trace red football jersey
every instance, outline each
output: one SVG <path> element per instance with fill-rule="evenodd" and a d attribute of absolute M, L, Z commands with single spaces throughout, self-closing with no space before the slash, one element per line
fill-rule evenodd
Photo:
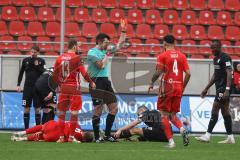
<path fill-rule="evenodd" d="M 169 50 L 160 54 L 157 58 L 157 69 L 162 70 L 164 73 L 162 77 L 161 76 L 160 91 L 160 95 L 163 94 L 167 95 L 168 96 L 182 96 L 183 88 L 183 72 L 189 70 L 189 68 L 186 56 L 184 54 L 177 50 Z"/>
<path fill-rule="evenodd" d="M 74 133 L 74 137 L 78 140 L 82 142 L 84 141 L 82 134 L 83 136 L 83 132 L 79 125 L 77 125 L 77 126 Z M 70 123 L 72 122 L 65 122 L 64 133 L 65 141 L 67 142 L 70 135 Z"/>
<path fill-rule="evenodd" d="M 86 71 L 83 65 L 83 64 L 82 60 L 80 56 L 75 54 L 76 53 L 64 53 L 57 58 L 55 63 L 54 68 L 53 78 L 56 83 L 61 86 L 63 84 L 68 84 L 74 86 L 80 86 L 80 74 L 78 73 L 81 73 L 84 78 L 89 82 L 91 82 L 91 80 Z"/>
<path fill-rule="evenodd" d="M 240 88 L 240 73 L 236 72 L 234 72 L 234 85 L 239 88 Z"/>

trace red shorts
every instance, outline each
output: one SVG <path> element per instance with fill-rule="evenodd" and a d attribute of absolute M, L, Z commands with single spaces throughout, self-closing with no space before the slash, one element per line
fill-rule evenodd
<path fill-rule="evenodd" d="M 74 95 L 64 94 L 60 94 L 58 100 L 58 106 L 57 108 L 61 111 L 69 111 L 67 110 L 74 111 L 79 111 L 82 107 L 82 99 L 81 95 Z"/>
<path fill-rule="evenodd" d="M 163 97 L 158 97 L 157 108 L 158 110 L 167 112 L 172 113 L 172 112 L 176 113 L 180 111 L 180 109 L 181 97 L 175 96 L 167 96 Z"/>
<path fill-rule="evenodd" d="M 60 129 L 58 123 L 58 122 L 51 120 L 53 121 L 50 121 L 43 125 L 43 130 L 42 128 L 43 133 L 43 137 L 44 141 L 51 142 L 55 142 L 59 139 L 60 135 Z"/>

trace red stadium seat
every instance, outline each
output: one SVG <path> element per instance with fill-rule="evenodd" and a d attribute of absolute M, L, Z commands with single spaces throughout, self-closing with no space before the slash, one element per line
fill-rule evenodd
<path fill-rule="evenodd" d="M 51 21 L 55 21 L 55 16 L 54 16 L 52 8 L 46 7 L 41 7 L 40 9 L 39 7 L 38 14 L 38 19 L 41 21 L 46 22 Z"/>
<path fill-rule="evenodd" d="M 222 51 L 228 54 L 233 55 L 234 53 L 234 49 L 231 47 L 229 46 L 232 46 L 230 41 L 221 41 L 222 47 Z"/>
<path fill-rule="evenodd" d="M 11 21 L 18 20 L 18 16 L 16 8 L 12 6 L 5 6 L 3 7 L 2 8 L 2 19 L 7 21 Z"/>
<path fill-rule="evenodd" d="M 44 52 L 44 55 L 49 56 L 57 56 L 59 54 L 56 52 L 51 52 L 53 51 L 49 52 Z"/>
<path fill-rule="evenodd" d="M 212 10 L 224 10 L 224 4 L 222 0 L 208 0 L 208 8 Z"/>
<path fill-rule="evenodd" d="M 166 35 L 169 34 L 169 29 L 167 25 L 159 24 L 157 25 L 155 25 L 154 32 L 154 38 L 161 39 Z"/>
<path fill-rule="evenodd" d="M 135 6 L 135 0 L 119 0 L 119 6 L 122 8 L 128 9 L 136 7 Z"/>
<path fill-rule="evenodd" d="M 239 11 L 240 9 L 240 1 L 238 0 L 225 0 L 225 8 L 226 10 L 235 11 Z"/>
<path fill-rule="evenodd" d="M 50 37 L 55 37 L 60 36 L 60 24 L 57 22 L 48 22 L 46 25 L 46 35 Z"/>
<path fill-rule="evenodd" d="M 146 44 L 150 44 L 153 46 L 148 45 L 150 46 L 145 46 L 144 48 L 144 52 L 150 53 L 154 52 L 155 53 L 161 52 L 162 51 L 162 47 L 160 47 L 160 43 L 159 40 L 155 39 L 147 39 L 145 43 Z"/>
<path fill-rule="evenodd" d="M 172 4 L 171 4 L 170 0 L 156 0 L 155 3 L 155 8 L 162 9 L 167 9 L 172 8 Z"/>
<path fill-rule="evenodd" d="M 82 35 L 89 38 L 95 37 L 98 33 L 98 32 L 97 28 L 96 23 L 83 23 L 82 30 Z"/>
<path fill-rule="evenodd" d="M 236 55 L 231 55 L 231 59 L 238 60 L 240 59 L 240 57 Z"/>
<path fill-rule="evenodd" d="M 45 42 L 50 42 L 50 38 L 48 37 L 37 37 L 37 41 L 39 44 L 38 45 L 40 49 L 41 52 L 51 51 L 52 49 L 52 44 L 48 43 Z"/>
<path fill-rule="evenodd" d="M 224 38 L 224 34 L 222 28 L 223 27 L 217 26 L 209 26 L 208 31 L 208 38 L 212 40 L 223 40 Z"/>
<path fill-rule="evenodd" d="M 204 55 L 191 55 L 191 58 L 196 59 L 205 59 Z"/>
<path fill-rule="evenodd" d="M 24 41 L 26 42 L 18 43 L 17 42 L 17 46 L 18 50 L 23 51 L 30 51 L 32 46 L 34 45 L 30 42 L 32 42 L 32 38 L 28 36 L 22 36 L 18 38 L 18 41 Z M 28 42 L 29 40 L 29 44 Z"/>
<path fill-rule="evenodd" d="M 24 23 L 21 21 L 11 21 L 9 27 L 9 33 L 13 36 L 23 36 L 25 34 L 25 30 Z"/>
<path fill-rule="evenodd" d="M 0 2 L 0 6 L 4 6 L 11 5 L 11 0 L 1 0 Z"/>
<path fill-rule="evenodd" d="M 129 39 L 129 43 L 130 41 L 132 45 L 126 50 L 132 54 L 134 54 L 144 52 L 144 47 L 140 45 L 138 45 L 142 43 L 140 39 L 134 38 L 133 39 Z"/>
<path fill-rule="evenodd" d="M 181 52 L 183 52 L 185 54 L 195 54 L 199 53 L 198 48 L 194 46 L 191 45 L 196 45 L 196 42 L 193 40 L 183 40 L 181 44 L 183 45 L 187 45 L 182 47 L 181 48 Z"/>
<path fill-rule="evenodd" d="M 216 24 L 215 19 L 213 15 L 213 12 L 209 11 L 201 11 L 199 17 L 199 24 L 206 25 L 211 25 Z"/>
<path fill-rule="evenodd" d="M 88 9 L 84 8 L 76 8 L 74 12 L 74 17 L 75 21 L 82 23 L 83 22 L 87 22 L 91 21 L 91 17 L 89 16 Z"/>
<path fill-rule="evenodd" d="M 48 1 L 44 0 L 29 0 L 29 3 L 33 6 L 37 7 L 41 7 L 46 6 L 47 3 L 46 2 Z"/>
<path fill-rule="evenodd" d="M 203 26 L 199 25 L 193 25 L 192 27 L 191 25 L 190 32 L 190 37 L 193 39 L 198 40 L 202 40 L 207 38 L 205 30 Z"/>
<path fill-rule="evenodd" d="M 4 35 L 8 35 L 8 31 L 6 23 L 4 21 L 0 21 L 0 36 Z"/>
<path fill-rule="evenodd" d="M 79 28 L 78 23 L 70 22 L 66 23 L 65 24 L 65 35 L 69 37 L 72 37 L 81 36 L 81 33 Z"/>
<path fill-rule="evenodd" d="M 147 24 L 138 24 L 136 30 L 136 37 L 139 38 L 144 39 L 148 39 L 153 37 L 151 29 L 151 26 Z"/>
<path fill-rule="evenodd" d="M 2 50 L 1 52 L 0 50 L 0 55 L 3 54 Z M 1 44 L 0 43 L 0 45 L 1 45 Z"/>
<path fill-rule="evenodd" d="M 186 25 L 192 25 L 197 24 L 197 21 L 195 12 L 191 10 L 187 10 L 189 11 L 183 11 L 181 15 L 181 23 L 185 24 Z"/>
<path fill-rule="evenodd" d="M 98 8 L 96 7 L 100 6 L 100 4 L 98 0 L 84 0 L 84 4 L 83 5 L 88 8 Z"/>
<path fill-rule="evenodd" d="M 127 27 L 126 34 L 127 38 L 131 38 L 135 37 L 135 33 L 132 25 L 130 24 L 128 24 Z M 121 27 L 119 27 L 118 30 L 118 35 L 122 34 L 121 33 Z"/>
<path fill-rule="evenodd" d="M 131 9 L 133 10 L 129 10 L 128 13 L 128 22 L 131 23 L 136 24 L 143 23 L 143 16 L 141 10 L 135 9 Z"/>
<path fill-rule="evenodd" d="M 14 51 L 11 50 L 6 54 L 11 55 L 21 55 L 22 53 L 18 51 Z"/>
<path fill-rule="evenodd" d="M 205 1 L 206 0 L 190 0 L 190 8 L 192 8 L 194 10 L 203 10 L 207 8 Z"/>
<path fill-rule="evenodd" d="M 82 7 L 83 5 L 83 1 L 79 0 L 66 0 L 66 6 L 69 7 Z"/>
<path fill-rule="evenodd" d="M 173 8 L 174 8 L 178 10 L 185 10 L 189 8 L 188 0 L 173 0 Z"/>
<path fill-rule="evenodd" d="M 119 22 L 120 24 L 120 20 L 125 18 L 124 11 L 120 9 L 112 9 L 110 12 L 110 22 L 118 24 Z"/>
<path fill-rule="evenodd" d="M 21 7 L 20 12 L 20 18 L 19 16 L 20 20 L 25 21 L 33 21 L 37 19 L 36 16 L 35 12 L 33 7 Z"/>
<path fill-rule="evenodd" d="M 206 46 L 204 47 L 199 47 L 199 50 L 200 54 L 207 55 L 213 54 L 212 53 L 212 52 L 210 48 L 210 47 L 212 43 L 212 41 L 208 40 L 202 40 L 201 42 L 200 40 L 200 45 Z"/>
<path fill-rule="evenodd" d="M 72 20 L 71 12 L 69 8 L 65 8 L 65 22 L 73 21 Z M 56 20 L 59 21 L 61 21 L 61 8 L 57 8 L 56 16 Z"/>
<path fill-rule="evenodd" d="M 54 41 L 55 42 L 53 46 L 53 50 L 57 52 L 60 52 L 60 40 L 61 42 L 60 37 L 56 37 Z M 64 43 L 65 41 L 64 46 L 64 50 L 67 50 L 67 46 L 68 38 L 66 37 L 64 37 Z"/>
<path fill-rule="evenodd" d="M 16 6 L 28 6 L 29 2 L 28 0 L 12 0 L 12 4 Z"/>
<path fill-rule="evenodd" d="M 43 29 L 42 23 L 38 22 L 29 22 L 27 31 L 28 33 L 28 35 L 33 36 L 44 36 L 45 34 L 44 30 Z"/>
<path fill-rule="evenodd" d="M 240 26 L 240 12 L 235 12 L 234 19 L 234 23 L 239 26 Z"/>
<path fill-rule="evenodd" d="M 235 43 L 235 47 L 236 47 L 234 50 L 235 54 L 240 55 L 240 41 L 238 41 Z"/>
<path fill-rule="evenodd" d="M 224 11 L 219 11 L 217 14 L 217 24 L 225 26 L 228 25 L 232 25 L 232 20 L 230 12 Z"/>
<path fill-rule="evenodd" d="M 136 57 L 151 57 L 150 54 L 144 53 L 140 53 L 136 54 Z"/>
<path fill-rule="evenodd" d="M 162 23 L 162 19 L 158 10 L 147 10 L 146 13 L 146 23 L 151 24 L 157 24 Z"/>
<path fill-rule="evenodd" d="M 49 6 L 52 7 L 61 7 L 61 0 L 49 0 L 47 1 Z"/>
<path fill-rule="evenodd" d="M 0 46 L 0 50 L 15 50 L 16 48 L 16 47 L 15 43 L 5 42 L 1 42 L 4 41 L 14 41 L 13 37 L 9 36 L 4 36 L 0 37 L 0 43 L 1 41 Z"/>
<path fill-rule="evenodd" d="M 114 24 L 110 23 L 103 23 L 102 25 L 101 23 L 100 29 L 100 33 L 106 33 L 107 34 L 112 38 L 117 36 L 117 32 L 115 28 Z"/>
<path fill-rule="evenodd" d="M 172 29 L 172 33 L 176 39 L 181 40 L 188 39 L 189 37 L 189 35 L 187 29 L 185 25 L 174 25 Z"/>
<path fill-rule="evenodd" d="M 152 0 L 137 0 L 136 3 L 138 8 L 143 9 L 149 9 L 153 8 L 153 5 Z"/>
<path fill-rule="evenodd" d="M 87 39 L 84 37 L 78 37 L 77 39 L 79 43 L 80 41 L 81 46 L 80 44 L 79 47 L 80 52 L 86 52 L 90 49 L 90 45 L 84 43 L 87 43 Z"/>
<path fill-rule="evenodd" d="M 235 41 L 240 40 L 240 31 L 239 27 L 235 26 L 229 26 L 226 28 L 225 35 L 227 40 Z"/>
<path fill-rule="evenodd" d="M 117 1 L 115 0 L 102 0 L 101 2 L 101 6 L 105 8 L 117 8 L 118 6 Z"/>
<path fill-rule="evenodd" d="M 176 10 L 167 10 L 165 11 L 164 12 L 163 17 L 163 21 L 167 24 L 178 24 L 179 22 L 178 14 Z"/>
<path fill-rule="evenodd" d="M 97 9 L 93 9 L 92 14 L 92 20 L 97 23 L 104 23 L 108 22 L 108 17 L 105 9 L 101 8 L 95 8 Z"/>

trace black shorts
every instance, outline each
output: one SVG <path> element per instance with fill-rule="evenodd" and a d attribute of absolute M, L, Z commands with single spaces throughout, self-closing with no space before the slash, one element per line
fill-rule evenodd
<path fill-rule="evenodd" d="M 93 105 L 97 105 L 108 104 L 116 103 L 117 101 L 117 99 L 113 90 L 111 83 L 108 79 L 107 77 L 100 77 L 96 78 L 92 78 L 96 85 L 96 89 L 92 90 L 90 86 L 89 89 L 92 99 Z"/>
<path fill-rule="evenodd" d="M 168 140 L 163 129 L 160 127 L 156 128 L 150 127 L 144 127 L 143 129 L 142 127 L 144 137 L 143 138 L 148 141 L 153 141 L 164 142 L 168 142 Z"/>
<path fill-rule="evenodd" d="M 34 87 L 28 86 L 24 86 L 22 100 L 22 106 L 25 107 L 30 107 L 32 106 L 32 102 L 33 102 L 33 106 L 36 108 L 41 106 L 38 106 L 38 105 L 35 94 L 34 93 Z"/>
<path fill-rule="evenodd" d="M 214 100 L 215 102 L 224 103 L 229 102 L 230 98 L 230 97 L 223 99 L 223 97 L 225 90 L 224 88 L 219 88 L 217 89 L 216 90 L 216 95 Z M 230 92 L 231 94 L 231 91 Z"/>
<path fill-rule="evenodd" d="M 50 99 L 46 101 L 43 99 L 48 96 L 48 95 L 51 91 L 46 88 L 39 88 L 35 86 L 34 91 L 34 92 L 36 99 L 36 103 L 40 106 L 42 107 L 40 108 L 46 108 L 47 105 L 51 103 L 55 104 L 57 103 L 57 99 L 56 92 L 53 92 L 53 97 Z"/>

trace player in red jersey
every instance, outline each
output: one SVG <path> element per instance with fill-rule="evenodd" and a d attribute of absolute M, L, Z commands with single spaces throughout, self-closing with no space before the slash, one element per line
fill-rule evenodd
<path fill-rule="evenodd" d="M 64 123 L 65 119 L 66 111 L 70 110 L 71 114 L 70 121 L 70 134 L 68 142 L 69 141 L 74 141 L 74 137 L 73 134 L 75 129 L 78 122 L 78 112 L 81 108 L 82 107 L 82 103 L 80 87 L 80 75 L 81 73 L 85 80 L 89 82 L 91 87 L 95 89 L 95 84 L 91 79 L 84 67 L 83 64 L 82 60 L 80 56 L 76 54 L 78 50 L 78 45 L 76 40 L 75 39 L 71 39 L 68 43 L 68 51 L 59 56 L 56 60 L 54 67 L 53 80 L 59 85 L 60 91 L 57 108 L 58 110 L 58 116 L 59 120 L 58 120 L 60 127 L 60 133 L 61 135 L 58 141 L 59 142 L 64 142 Z"/>
<path fill-rule="evenodd" d="M 60 128 L 59 123 L 53 120 L 49 121 L 43 125 L 38 125 L 31 128 L 24 130 L 26 131 L 15 132 L 11 138 L 12 141 L 40 141 L 51 142 L 55 142 L 59 139 L 60 135 Z M 74 131 L 74 136 L 77 141 L 74 141 L 78 143 L 83 142 L 92 142 L 93 140 L 93 135 L 89 132 L 83 132 L 80 127 L 81 126 L 77 125 Z M 64 142 L 68 142 L 71 128 L 70 127 L 71 123 L 70 122 L 66 122 L 65 124 L 64 133 Z"/>
<path fill-rule="evenodd" d="M 157 63 L 156 70 L 153 76 L 149 87 L 149 91 L 153 88 L 154 82 L 161 76 L 157 106 L 158 110 L 162 113 L 162 122 L 165 128 L 165 133 L 169 141 L 168 145 L 170 148 L 175 147 L 175 144 L 172 137 L 171 127 L 169 121 L 170 121 L 179 129 L 183 136 L 184 141 L 184 145 L 187 146 L 189 141 L 186 129 L 184 129 L 183 125 L 179 118 L 175 115 L 180 111 L 180 106 L 181 98 L 191 76 L 187 60 L 185 55 L 179 51 L 174 49 L 175 38 L 171 35 L 166 35 L 164 38 L 164 44 L 165 52 L 161 53 L 157 58 Z M 185 76 L 183 82 L 183 75 L 185 71 Z"/>

